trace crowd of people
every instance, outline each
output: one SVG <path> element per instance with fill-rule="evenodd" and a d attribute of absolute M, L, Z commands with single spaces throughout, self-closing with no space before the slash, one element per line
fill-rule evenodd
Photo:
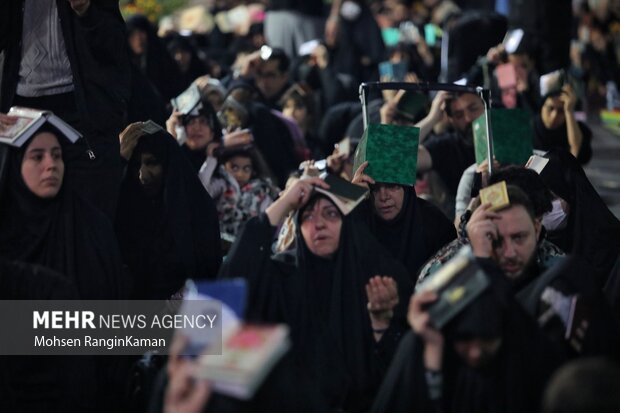
<path fill-rule="evenodd" d="M 596 155 L 591 148 L 596 136 L 588 124 L 604 106 L 612 110 L 620 78 L 620 9 L 616 1 L 453 0 L 262 0 L 243 32 L 215 27 L 206 34 L 164 29 L 140 14 L 124 19 L 115 0 L 3 0 L 0 4 L 0 134 L 18 121 L 7 112 L 15 106 L 51 111 L 83 136 L 75 142 L 63 129 L 44 122 L 22 145 L 0 144 L 0 299 L 9 300 L 94 299 L 180 299 L 186 280 L 247 279 L 247 322 L 288 324 L 292 346 L 249 401 L 219 395 L 209 382 L 192 377 L 193 360 L 179 355 L 183 337 L 176 336 L 170 355 L 144 359 L 110 356 L 1 356 L 0 410 L 20 412 L 369 412 L 620 412 L 620 225 L 582 169 Z M 357 95 L 360 83 L 379 81 L 481 86 L 490 91 L 492 108 L 519 109 L 530 118 L 533 152 L 546 162 L 541 171 L 522 164 L 476 163 L 473 122 L 489 109 L 478 93 L 381 91 L 367 95 L 364 114 Z M 489 286 L 445 325 L 436 326 L 428 310 L 440 297 L 423 285 L 467 246 Z M 409 153 L 388 146 L 382 150 L 398 169 L 402 157 L 417 158 L 414 185 L 372 168 L 371 158 L 354 169 L 356 144 L 366 138 L 365 121 L 410 128 L 419 145 Z M 368 196 L 352 211 L 345 211 L 316 189 L 330 190 L 318 171 L 336 175 L 368 190 Z M 497 182 L 506 182 L 509 205 L 497 210 L 480 200 L 479 191 Z M 206 1 L 211 15 L 251 3 L 237 0 Z M 199 92 L 197 104 L 185 111 L 175 98 L 192 88 Z M 566 302 L 579 307 L 578 324 L 567 315 Z M 504 41 L 519 31 L 516 48 Z M 515 75 L 512 84 L 501 75 L 508 70 Z M 544 81 L 559 72 L 557 86 Z"/>

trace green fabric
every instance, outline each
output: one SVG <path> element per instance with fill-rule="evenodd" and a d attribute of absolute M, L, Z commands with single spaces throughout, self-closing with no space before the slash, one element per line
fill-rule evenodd
<path fill-rule="evenodd" d="M 417 154 L 419 138 L 419 128 L 396 125 L 369 124 L 356 150 L 354 165 L 354 171 L 367 159 L 369 163 L 364 172 L 377 182 L 394 183 L 410 186 L 414 185 L 416 177 Z"/>
<path fill-rule="evenodd" d="M 519 109 L 491 109 L 491 125 L 493 133 L 493 151 L 496 159 L 502 165 L 514 164 L 517 165 L 524 165 L 532 154 L 533 150 L 532 138 L 533 133 L 530 116 L 525 110 Z M 479 166 L 487 157 L 487 141 L 486 114 L 483 114 L 472 123 L 473 128 L 476 162 Z"/>

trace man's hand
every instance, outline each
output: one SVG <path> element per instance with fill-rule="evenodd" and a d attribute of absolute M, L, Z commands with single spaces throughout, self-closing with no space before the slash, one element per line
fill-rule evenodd
<path fill-rule="evenodd" d="M 368 165 L 368 161 L 363 162 L 355 172 L 354 176 L 352 180 L 352 183 L 369 189 L 369 185 L 375 184 L 374 179 L 368 175 L 367 176 L 364 172 Z"/>
<path fill-rule="evenodd" d="M 426 369 L 435 370 L 440 370 L 442 363 L 442 357 L 444 342 L 443 335 L 432 325 L 430 316 L 424 308 L 438 299 L 437 293 L 431 291 L 423 291 L 425 292 L 415 293 L 411 298 L 408 313 L 408 320 L 414 332 L 423 339 L 425 343 L 424 361 Z"/>
<path fill-rule="evenodd" d="M 325 40 L 326 44 L 330 47 L 334 47 L 336 45 L 339 28 L 339 18 L 337 14 L 333 15 L 330 15 L 326 22 L 325 27 Z"/>
<path fill-rule="evenodd" d="M 376 330 L 387 329 L 393 316 L 393 311 L 399 301 L 397 285 L 393 278 L 386 276 L 377 276 L 371 278 L 365 288 L 368 300 L 367 305 L 373 329 Z"/>
<path fill-rule="evenodd" d="M 180 353 L 187 342 L 187 338 L 183 336 L 176 336 L 173 341 L 167 367 L 167 371 L 169 380 L 165 394 L 164 405 L 164 413 L 198 413 L 202 412 L 208 400 L 211 393 L 211 388 L 210 383 L 204 380 L 196 379 L 191 375 L 194 368 L 192 361 L 181 357 Z"/>
<path fill-rule="evenodd" d="M 67 0 L 70 4 L 72 9 L 75 11 L 77 15 L 81 17 L 82 16 L 87 12 L 90 6 L 91 2 L 90 0 Z"/>
<path fill-rule="evenodd" d="M 481 205 L 474 211 L 466 227 L 467 232 L 473 252 L 476 257 L 489 258 L 493 256 L 493 242 L 498 239 L 498 230 L 496 225 L 492 220 L 501 219 L 501 215 L 489 210 L 492 206 L 489 202 Z"/>
<path fill-rule="evenodd" d="M 261 54 L 260 50 L 258 50 L 245 56 L 241 58 L 240 62 L 240 68 L 239 75 L 242 77 L 250 77 L 255 75 L 261 63 Z"/>
<path fill-rule="evenodd" d="M 310 61 L 311 64 L 316 64 L 320 70 L 324 70 L 328 66 L 329 62 L 329 56 L 327 48 L 323 44 L 319 44 L 312 53 Z"/>
<path fill-rule="evenodd" d="M 488 174 L 488 159 L 485 159 L 481 164 L 476 167 L 476 172 L 481 174 L 482 176 L 482 183 L 483 187 L 487 186 L 488 182 L 489 175 Z M 498 161 L 494 158 L 493 161 L 493 169 L 496 170 L 500 168 L 501 166 Z"/>
<path fill-rule="evenodd" d="M 446 100 L 451 97 L 450 93 L 446 91 L 439 91 L 432 101 L 431 107 L 427 116 L 427 118 L 432 119 L 433 123 L 437 123 L 442 120 L 444 115 L 445 111 Z"/>

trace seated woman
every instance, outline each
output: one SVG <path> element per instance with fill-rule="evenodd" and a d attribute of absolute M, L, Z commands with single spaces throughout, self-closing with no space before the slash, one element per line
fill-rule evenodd
<path fill-rule="evenodd" d="M 541 172 L 540 177 L 556 197 L 553 204 L 553 209 L 543 222 L 548 232 L 548 239 L 560 247 L 568 254 L 581 256 L 595 268 L 599 286 L 602 287 L 620 253 L 620 222 L 609 209 L 601 197 L 591 183 L 577 160 L 567 152 L 563 150 L 554 150 L 545 155 L 550 161 Z"/>
<path fill-rule="evenodd" d="M 181 288 L 187 278 L 214 278 L 219 268 L 221 259 L 217 214 L 214 203 L 202 186 L 190 164 L 173 138 L 162 130 L 151 134 L 144 134 L 141 123 L 135 123 L 128 126 L 121 135 L 121 154 L 128 164 L 121 186 L 117 215 L 116 228 L 124 259 L 135 278 L 132 297 L 144 299 L 167 299 Z"/>
<path fill-rule="evenodd" d="M 227 277 L 247 277 L 250 286 L 247 319 L 254 321 L 287 323 L 290 327 L 293 346 L 292 355 L 312 382 L 316 383 L 332 408 L 352 412 L 367 410 L 381 381 L 384 370 L 405 327 L 405 308 L 412 286 L 402 265 L 392 258 L 374 239 L 362 223 L 355 222 L 350 214 L 346 216 L 326 197 L 317 193 L 313 187 L 327 187 L 319 177 L 297 180 L 267 209 L 266 213 L 247 222 L 225 261 L 220 275 Z M 296 210 L 296 241 L 294 250 L 271 256 L 271 245 L 278 226 L 290 212 Z"/>
<path fill-rule="evenodd" d="M 64 179 L 71 165 L 65 163 L 62 150 L 72 143 L 63 133 L 46 122 L 19 148 L 0 145 L 0 200 L 0 256 L 7 259 L 42 265 L 66 276 L 76 286 L 80 299 L 119 299 L 126 295 L 129 281 L 123 277 L 120 255 L 112 226 L 108 218 L 74 192 L 70 181 Z"/>
<path fill-rule="evenodd" d="M 369 162 L 364 162 L 357 170 L 352 182 L 362 185 L 371 187 L 371 195 L 364 209 L 359 210 L 368 222 L 372 233 L 387 250 L 407 268 L 411 280 L 415 284 L 418 276 L 418 272 L 423 263 L 442 247 L 456 238 L 456 230 L 448 218 L 437 208 L 423 199 L 417 197 L 414 187 L 384 182 L 377 182 L 364 172 Z"/>
<path fill-rule="evenodd" d="M 263 213 L 277 196 L 278 189 L 273 186 L 266 170 L 266 164 L 254 146 L 249 144 L 226 147 L 221 147 L 216 150 L 218 167 L 215 171 L 207 167 L 203 167 L 199 173 L 199 178 L 215 201 L 220 223 L 220 233 L 227 238 L 234 239 L 241 225 L 251 218 Z"/>
<path fill-rule="evenodd" d="M 188 114 L 184 115 L 177 111 L 173 112 L 169 119 L 166 122 L 166 128 L 169 133 L 178 140 L 184 153 L 185 153 L 197 173 L 209 155 L 212 156 L 213 151 L 222 140 L 222 127 L 217 117 L 215 110 L 207 98 L 203 97 L 197 107 Z"/>
<path fill-rule="evenodd" d="M 546 151 L 559 148 L 569 151 L 582 165 L 588 163 L 593 155 L 591 146 L 592 132 L 586 124 L 576 120 L 574 112 L 577 98 L 575 93 L 570 85 L 565 85 L 560 93 L 550 94 L 544 98 L 542 107 L 534 122 L 534 148 Z"/>

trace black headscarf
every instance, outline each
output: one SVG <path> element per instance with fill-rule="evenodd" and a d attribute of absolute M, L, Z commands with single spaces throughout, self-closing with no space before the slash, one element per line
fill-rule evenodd
<path fill-rule="evenodd" d="M 173 137 L 163 131 L 154 134 L 141 136 L 131 158 L 121 186 L 116 226 L 119 242 L 126 262 L 136 278 L 134 293 L 141 298 L 161 299 L 169 297 L 181 288 L 186 278 L 214 278 L 221 264 L 221 254 L 217 214 L 214 203 L 204 188 Z M 151 153 L 163 167 L 163 182 L 161 192 L 154 198 L 147 197 L 142 189 L 138 176 L 142 153 Z"/>
<path fill-rule="evenodd" d="M 418 272 L 423 263 L 432 256 L 442 247 L 456 238 L 456 231 L 454 226 L 441 211 L 426 201 L 417 197 L 414 187 L 403 186 L 404 196 L 402 208 L 398 215 L 391 221 L 386 221 L 380 218 L 374 211 L 372 196 L 364 209 L 359 210 L 368 217 L 370 230 L 380 243 L 398 260 L 406 267 L 413 283 L 417 280 Z"/>
<path fill-rule="evenodd" d="M 222 127 L 215 110 L 206 97 L 202 97 L 200 103 L 200 109 L 193 111 L 188 115 L 183 116 L 182 121 L 184 126 L 193 118 L 197 116 L 202 116 L 206 118 L 212 132 L 213 142 L 222 142 Z M 193 150 L 185 142 L 181 147 L 197 174 L 207 157 L 207 149 L 206 147 Z"/>
<path fill-rule="evenodd" d="M 590 263 L 597 272 L 597 277 L 601 287 L 620 253 L 620 221 L 613 215 L 590 182 L 577 160 L 568 152 L 561 150 L 554 150 L 545 155 L 550 160 L 541 173 L 541 177 L 550 190 L 568 202 L 570 206 L 570 211 L 567 227 L 560 231 L 548 233 L 548 239 L 568 253 L 580 256 Z"/>
<path fill-rule="evenodd" d="M 566 126 L 566 122 L 554 129 L 549 129 L 545 126 L 539 112 L 534 121 L 534 141 L 533 145 L 535 149 L 547 151 L 559 148 L 569 151 L 570 147 Z M 592 133 L 588 126 L 582 122 L 578 121 L 577 124 L 582 133 L 582 144 L 577 158 L 580 164 L 587 164 L 592 157 L 592 150 L 591 145 Z"/>
<path fill-rule="evenodd" d="M 0 256 L 11 259 L 45 266 L 67 276 L 76 286 L 82 299 L 115 299 L 123 297 L 127 291 L 128 280 L 123 278 L 120 255 L 112 226 L 107 217 L 81 198 L 73 191 L 71 183 L 67 178 L 70 166 L 65 162 L 64 181 L 58 194 L 52 199 L 39 198 L 28 189 L 21 175 L 21 164 L 29 143 L 19 149 L 0 144 Z M 49 131 L 56 135 L 61 146 L 65 147 L 70 144 L 57 130 L 45 126 L 37 132 Z"/>
<path fill-rule="evenodd" d="M 389 275 L 397 281 L 400 301 L 394 312 L 392 325 L 404 326 L 406 309 L 412 286 L 403 267 L 378 244 L 362 223 L 355 222 L 351 215 L 343 217 L 338 252 L 330 259 L 320 258 L 310 252 L 297 225 L 297 242 L 294 250 L 271 257 L 264 252 L 269 250 L 274 231 L 264 215 L 248 222 L 237 239 L 221 272 L 223 276 L 246 276 L 250 283 L 250 292 L 248 318 L 265 322 L 284 322 L 290 326 L 295 358 L 312 380 L 318 382 L 331 406 L 349 411 L 364 411 L 368 409 L 388 362 L 377 355 L 368 313 L 365 286 L 373 275 Z M 262 259 L 255 257 L 263 251 Z M 262 242 L 257 240 L 262 232 Z"/>
<path fill-rule="evenodd" d="M 544 337 L 535 324 L 512 299 L 509 287 L 501 274 L 492 274 L 491 287 L 480 296 L 444 328 L 445 343 L 442 372 L 443 378 L 443 397 L 441 402 L 432 402 L 429 398 L 423 362 L 424 341 L 412 332 L 404 337 L 373 406 L 372 412 L 419 412 L 434 411 L 438 408 L 444 412 L 515 412 L 538 411 L 542 392 L 547 379 L 557 364 L 555 349 Z M 485 368 L 475 369 L 465 364 L 452 348 L 454 337 L 500 337 L 502 341 L 496 357 Z"/>

